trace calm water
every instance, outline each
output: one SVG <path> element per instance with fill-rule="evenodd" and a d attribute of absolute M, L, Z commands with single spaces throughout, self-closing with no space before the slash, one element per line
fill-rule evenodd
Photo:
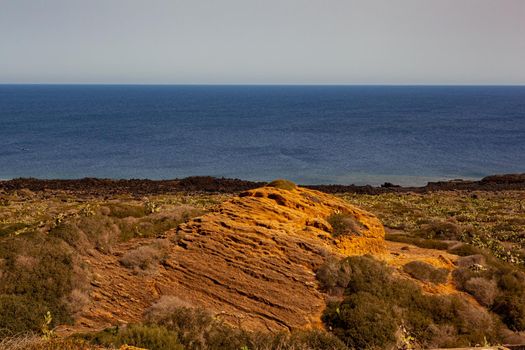
<path fill-rule="evenodd" d="M 476 178 L 495 173 L 525 172 L 525 87 L 405 87 L 243 86 L 26 86 L 0 85 L 0 178 L 27 177 L 52 178 L 106 177 L 115 178 L 173 178 L 194 175 L 208 175 L 265 180 L 283 177 L 302 183 L 380 183 L 387 181 L 403 184 L 422 184 L 429 180 L 456 178 Z"/>

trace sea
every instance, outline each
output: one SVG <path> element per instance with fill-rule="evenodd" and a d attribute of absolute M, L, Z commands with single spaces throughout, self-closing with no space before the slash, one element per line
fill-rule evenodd
<path fill-rule="evenodd" d="M 422 185 L 429 181 L 456 179 L 478 179 L 491 174 L 525 172 L 525 86 L 328 86 L 158 85 L 0 85 L 0 179 L 24 177 L 69 179 L 86 177 L 170 179 L 201 175 L 267 181 L 278 178 L 286 178 L 301 184 L 366 184 L 377 185 L 387 182 L 403 185 Z"/>

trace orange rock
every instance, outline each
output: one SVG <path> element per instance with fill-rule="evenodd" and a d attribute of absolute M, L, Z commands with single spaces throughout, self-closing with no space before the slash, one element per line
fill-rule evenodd
<path fill-rule="evenodd" d="M 237 323 L 239 317 L 243 327 L 250 329 L 284 329 L 320 326 L 320 316 L 325 306 L 323 295 L 319 292 L 314 272 L 327 255 L 359 255 L 367 253 L 383 254 L 385 250 L 383 226 L 375 216 L 331 195 L 297 187 L 291 191 L 272 187 L 264 187 L 244 192 L 238 197 L 223 203 L 216 211 L 180 226 L 176 235 L 180 249 L 172 256 L 176 263 L 170 264 L 175 267 L 168 273 L 176 275 L 180 284 L 173 290 L 177 296 L 188 299 L 196 305 L 201 305 L 229 315 L 234 314 L 236 319 L 225 317 L 231 322 Z M 326 218 L 334 213 L 344 213 L 354 218 L 360 225 L 359 235 L 345 235 L 335 239 L 330 235 L 331 227 Z"/>

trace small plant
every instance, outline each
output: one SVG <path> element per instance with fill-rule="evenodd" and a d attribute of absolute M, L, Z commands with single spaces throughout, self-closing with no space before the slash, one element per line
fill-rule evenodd
<path fill-rule="evenodd" d="M 146 198 L 144 202 L 144 209 L 147 214 L 151 214 L 156 213 L 160 211 L 160 207 L 158 203 L 151 201 L 150 200 Z"/>
<path fill-rule="evenodd" d="M 86 217 L 88 217 L 96 215 L 96 211 L 94 207 L 90 204 L 88 203 L 79 210 L 79 215 Z"/>
<path fill-rule="evenodd" d="M 49 328 L 52 322 L 52 316 L 50 312 L 48 310 L 44 316 L 44 320 L 41 329 L 43 339 L 48 340 L 54 337 L 54 330 Z"/>

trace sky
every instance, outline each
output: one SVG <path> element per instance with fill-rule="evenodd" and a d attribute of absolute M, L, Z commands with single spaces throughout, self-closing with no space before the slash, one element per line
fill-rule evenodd
<path fill-rule="evenodd" d="M 0 83 L 107 83 L 168 84 L 525 84 L 525 0 L 169 0 L 0 0 Z"/>

